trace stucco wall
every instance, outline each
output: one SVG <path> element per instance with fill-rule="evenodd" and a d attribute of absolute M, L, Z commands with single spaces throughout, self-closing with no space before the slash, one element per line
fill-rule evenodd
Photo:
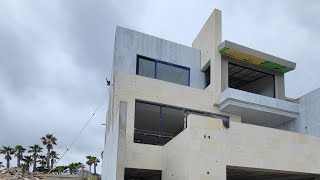
<path fill-rule="evenodd" d="M 231 122 L 229 129 L 224 128 L 220 120 L 196 115 L 189 115 L 188 120 L 188 126 L 177 140 L 170 144 L 165 145 L 164 149 L 170 149 L 170 151 L 164 151 L 163 155 L 164 161 L 163 169 L 168 172 L 163 172 L 164 180 L 175 180 L 188 179 L 193 180 L 226 179 L 226 166 L 232 166 L 252 168 L 257 168 L 284 171 L 320 174 L 320 154 L 319 150 L 320 146 L 320 138 L 303 135 L 296 133 L 268 128 L 235 122 Z M 171 163 L 175 164 L 180 161 L 185 162 L 184 166 L 173 168 Z M 176 156 L 174 152 L 179 152 L 182 154 Z"/>
<path fill-rule="evenodd" d="M 124 72 L 132 74 L 136 74 L 136 63 L 137 55 L 141 55 L 155 59 L 179 65 L 191 68 L 190 69 L 190 87 L 205 89 L 205 77 L 204 72 L 201 71 L 200 66 L 200 50 L 182 45 L 169 41 L 135 31 L 121 27 L 117 27 L 116 34 L 114 56 L 114 70 L 117 71 Z"/>

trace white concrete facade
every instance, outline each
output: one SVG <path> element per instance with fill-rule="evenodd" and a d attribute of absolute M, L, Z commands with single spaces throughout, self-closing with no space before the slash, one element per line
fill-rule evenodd
<path fill-rule="evenodd" d="M 320 138 L 302 134 L 320 136 L 318 112 L 320 100 L 319 91 L 315 91 L 295 101 L 286 100 L 284 92 L 284 74 L 252 65 L 243 63 L 223 56 L 219 51 L 219 46 L 222 42 L 221 11 L 215 9 L 196 38 L 191 47 L 182 45 L 121 27 L 117 27 L 115 42 L 113 69 L 109 103 L 106 125 L 106 132 L 102 176 L 103 180 L 125 180 L 126 169 L 151 170 L 161 171 L 163 179 L 190 179 L 194 180 L 227 179 L 228 167 L 254 168 L 266 171 L 275 171 L 289 174 L 296 173 L 304 173 L 300 179 L 315 178 L 320 174 L 320 154 L 317 150 L 320 146 Z M 226 117 L 230 122 L 230 128 L 223 125 L 222 119 L 205 117 L 204 115 L 185 114 L 185 126 L 183 131 L 163 146 L 140 143 L 134 141 L 135 132 L 136 106 L 136 101 L 141 101 L 213 114 L 219 117 Z M 229 87 L 228 64 L 231 62 L 255 70 L 272 75 L 274 87 L 274 98 L 235 89 Z M 152 78 L 137 75 L 137 56 L 147 57 L 167 63 L 190 68 L 190 87 Z M 205 72 L 210 66 L 210 86 L 205 86 L 206 76 Z M 284 64 L 295 67 L 294 63 L 285 60 Z M 279 57 L 276 62 L 282 63 Z M 279 129 L 290 130 L 285 131 Z"/>

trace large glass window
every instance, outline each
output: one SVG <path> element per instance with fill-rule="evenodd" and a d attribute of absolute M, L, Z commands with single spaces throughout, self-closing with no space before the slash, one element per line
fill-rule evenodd
<path fill-rule="evenodd" d="M 275 80 L 274 75 L 253 69 L 239 65 L 231 63 L 229 63 L 228 66 L 228 77 L 229 87 L 232 88 L 248 92 L 266 96 L 275 98 Z"/>
<path fill-rule="evenodd" d="M 135 104 L 135 111 L 134 134 L 134 142 L 139 143 L 163 146 L 187 127 L 187 114 L 191 113 L 196 114 L 213 117 L 222 118 L 227 118 L 221 116 L 210 113 L 196 111 L 177 107 L 173 107 L 164 105 L 155 104 L 147 102 L 137 101 Z"/>
<path fill-rule="evenodd" d="M 135 122 L 134 126 L 135 130 L 134 138 L 134 142 L 139 143 L 157 145 L 164 145 L 183 130 L 184 124 L 184 110 L 166 107 L 161 106 L 142 102 L 136 102 L 135 118 Z"/>
<path fill-rule="evenodd" d="M 190 68 L 185 67 L 165 62 L 144 57 L 138 56 L 137 61 L 137 69 L 136 73 L 143 76 L 162 80 L 170 82 L 188 86 L 190 85 Z"/>

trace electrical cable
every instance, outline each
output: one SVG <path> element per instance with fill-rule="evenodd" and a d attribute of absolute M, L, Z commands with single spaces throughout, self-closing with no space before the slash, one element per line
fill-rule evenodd
<path fill-rule="evenodd" d="M 94 116 L 102 104 L 105 98 L 105 95 L 104 95 L 101 100 L 99 104 L 91 116 L 88 120 L 87 122 L 81 130 L 76 137 L 69 146 L 66 150 L 58 160 L 48 172 L 43 178 L 45 180 L 48 175 L 49 175 L 59 162 L 70 149 L 76 141 L 80 136 L 84 130 L 88 125 L 91 121 Z M 108 95 L 110 91 L 111 88 L 109 87 L 107 94 Z"/>

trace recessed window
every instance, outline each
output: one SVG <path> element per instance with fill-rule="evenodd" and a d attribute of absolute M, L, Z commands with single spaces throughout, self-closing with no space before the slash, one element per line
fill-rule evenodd
<path fill-rule="evenodd" d="M 253 93 L 270 97 L 275 97 L 275 80 L 274 75 L 253 69 L 239 65 L 231 63 L 229 63 L 228 68 L 229 87 L 240 90 Z"/>
<path fill-rule="evenodd" d="M 211 81 L 210 77 L 211 79 L 210 74 L 210 66 L 206 69 L 205 74 L 205 87 L 208 87 L 210 85 Z"/>
<path fill-rule="evenodd" d="M 148 58 L 140 56 L 138 56 L 137 61 L 137 69 L 136 74 L 147 77 L 153 78 L 170 82 L 188 86 L 190 85 L 190 68 L 185 67 L 178 65 Z"/>
<path fill-rule="evenodd" d="M 214 114 L 176 107 L 140 101 L 136 101 L 135 106 L 134 134 L 134 142 L 138 143 L 163 146 L 181 132 L 187 127 L 187 115 L 191 113 L 201 115 L 213 117 L 218 118 L 227 118 L 227 117 Z"/>

